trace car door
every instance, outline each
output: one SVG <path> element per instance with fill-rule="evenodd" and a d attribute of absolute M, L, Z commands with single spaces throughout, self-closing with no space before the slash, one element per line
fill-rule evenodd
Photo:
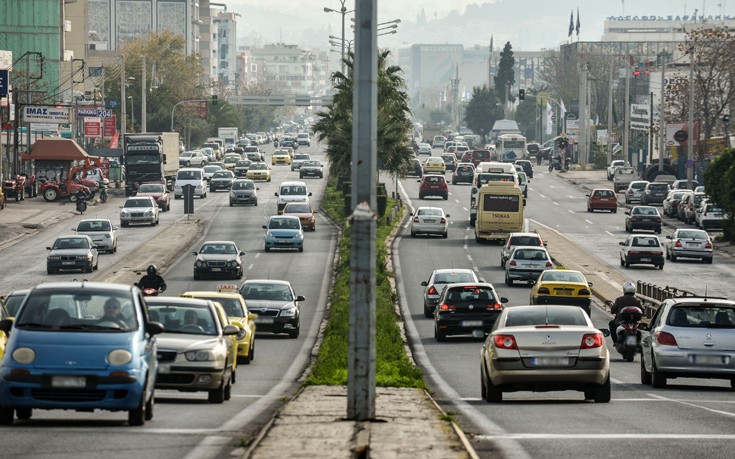
<path fill-rule="evenodd" d="M 656 331 L 661 325 L 663 318 L 666 314 L 669 302 L 663 301 L 654 314 L 647 328 L 641 330 L 642 361 L 646 371 L 650 372 L 652 367 L 652 351 L 653 343 L 652 341 Z"/>

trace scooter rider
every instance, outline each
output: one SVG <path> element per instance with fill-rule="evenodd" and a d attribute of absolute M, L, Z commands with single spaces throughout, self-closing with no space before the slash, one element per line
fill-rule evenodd
<path fill-rule="evenodd" d="M 616 343 L 617 337 L 617 327 L 620 319 L 619 314 L 622 309 L 629 306 L 634 306 L 643 310 L 642 302 L 635 296 L 636 290 L 636 286 L 631 282 L 626 282 L 623 287 L 623 295 L 617 298 L 611 307 L 611 313 L 615 316 L 609 323 L 610 334 L 613 340 L 613 343 Z"/>
<path fill-rule="evenodd" d="M 167 286 L 164 280 L 161 276 L 157 274 L 157 269 L 155 265 L 149 265 L 147 269 L 147 274 L 141 277 L 141 278 L 137 285 L 140 289 L 151 288 L 155 289 L 161 292 L 166 290 Z"/>

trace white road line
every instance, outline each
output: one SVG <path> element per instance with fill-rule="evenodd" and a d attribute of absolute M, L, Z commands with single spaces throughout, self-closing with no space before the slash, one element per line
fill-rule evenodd
<path fill-rule="evenodd" d="M 614 234 L 609 231 L 605 230 L 605 233 L 611 236 L 615 236 Z"/>
<path fill-rule="evenodd" d="M 257 252 L 255 255 L 255 257 L 256 259 L 260 257 L 260 252 Z"/>
<path fill-rule="evenodd" d="M 494 441 L 501 440 L 605 440 L 628 439 L 635 439 L 646 440 L 650 439 L 691 440 L 735 440 L 735 434 L 667 434 L 645 433 L 638 434 L 634 433 L 612 433 L 602 434 L 588 433 L 566 434 L 544 433 L 518 433 L 516 434 L 482 435 L 476 435 L 472 438 L 476 440 L 490 440 Z"/>
<path fill-rule="evenodd" d="M 586 222 L 591 225 L 594 224 L 592 221 L 585 219 L 585 223 Z"/>
<path fill-rule="evenodd" d="M 578 197 L 569 195 L 567 197 L 571 199 L 578 199 Z"/>
<path fill-rule="evenodd" d="M 468 261 L 472 262 L 472 256 L 468 253 L 467 252 L 466 257 L 468 260 Z"/>
<path fill-rule="evenodd" d="M 463 211 L 467 212 L 470 210 L 466 207 L 461 208 L 463 209 Z"/>
<path fill-rule="evenodd" d="M 646 395 L 664 400 L 700 409 L 714 413 L 719 414 L 730 417 L 735 417 L 735 412 L 729 412 L 713 409 L 698 405 L 696 403 L 692 403 L 673 399 L 655 394 L 648 394 Z"/>
<path fill-rule="evenodd" d="M 547 197 L 545 195 L 541 194 L 539 194 L 540 197 L 545 199 Z"/>
<path fill-rule="evenodd" d="M 568 212 L 572 214 L 576 213 L 573 211 L 574 210 L 568 209 Z"/>
<path fill-rule="evenodd" d="M 461 202 L 457 199 L 455 199 L 455 202 L 458 204 Z"/>
<path fill-rule="evenodd" d="M 255 264 L 250 264 L 247 269 L 249 270 L 253 269 L 254 265 Z"/>
<path fill-rule="evenodd" d="M 559 206 L 560 204 L 558 202 L 554 201 L 553 204 Z"/>

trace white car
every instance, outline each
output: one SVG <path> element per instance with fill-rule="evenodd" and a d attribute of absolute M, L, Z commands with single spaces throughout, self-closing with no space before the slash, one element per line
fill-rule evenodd
<path fill-rule="evenodd" d="M 120 228 L 116 225 L 113 225 L 109 219 L 85 219 L 80 221 L 76 228 L 72 229 L 79 235 L 84 235 L 89 236 L 98 251 L 106 251 L 110 253 L 116 252 L 117 248 L 117 230 Z"/>
<path fill-rule="evenodd" d="M 695 213 L 696 225 L 704 230 L 721 230 L 723 227 L 725 219 L 725 213 L 721 208 L 710 202 L 706 202 L 701 205 L 697 212 Z"/>
<path fill-rule="evenodd" d="M 626 161 L 622 160 L 613 160 L 610 164 L 610 165 L 607 169 L 607 180 L 612 181 L 615 172 L 618 168 L 623 167 L 626 165 Z"/>
<path fill-rule="evenodd" d="M 431 155 L 432 153 L 432 148 L 430 144 L 426 143 L 419 143 L 418 148 L 418 155 L 426 154 L 427 155 Z"/>
<path fill-rule="evenodd" d="M 620 265 L 628 268 L 633 264 L 650 264 L 660 269 L 664 268 L 664 248 L 657 236 L 649 235 L 631 235 L 623 242 L 618 243 L 622 246 L 620 252 Z"/>
<path fill-rule="evenodd" d="M 641 197 L 644 189 L 649 182 L 637 180 L 629 183 L 628 187 L 625 191 L 625 202 L 626 204 L 634 202 L 641 202 Z"/>
<path fill-rule="evenodd" d="M 127 199 L 120 213 L 120 227 L 127 227 L 131 224 L 149 224 L 154 227 L 159 224 L 159 216 L 160 210 L 154 198 L 150 196 L 145 196 L 141 197 L 133 196 Z"/>
<path fill-rule="evenodd" d="M 445 214 L 443 209 L 438 207 L 420 207 L 414 212 L 411 224 L 411 237 L 415 237 L 420 234 L 424 234 L 428 235 L 435 234 L 439 234 L 444 238 L 448 238 L 448 222 L 449 214 Z"/>

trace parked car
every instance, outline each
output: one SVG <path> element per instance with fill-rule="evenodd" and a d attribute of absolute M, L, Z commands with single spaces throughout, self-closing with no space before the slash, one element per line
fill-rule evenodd
<path fill-rule="evenodd" d="M 449 214 L 445 214 L 443 209 L 438 207 L 419 207 L 413 214 L 411 222 L 411 237 L 415 237 L 420 234 L 430 235 L 435 234 L 441 235 L 444 239 L 448 237 L 448 222 Z"/>
<path fill-rule="evenodd" d="M 670 190 L 668 183 L 656 182 L 649 182 L 641 192 L 640 201 L 642 205 L 662 204 Z"/>
<path fill-rule="evenodd" d="M 0 362 L 0 424 L 11 425 L 16 417 L 21 420 L 31 419 L 34 410 L 60 409 L 87 412 L 105 410 L 127 412 L 128 425 L 140 426 L 153 417 L 154 391 L 158 369 L 156 336 L 164 332 L 161 324 L 150 320 L 139 289 L 131 285 L 74 281 L 43 284 L 34 287 L 25 298 L 14 321 L 6 319 L 0 321 L 0 330 L 9 335 L 6 352 L 14 358 L 3 358 Z"/>
<path fill-rule="evenodd" d="M 649 230 L 661 234 L 662 228 L 662 220 L 657 208 L 652 206 L 634 206 L 630 211 L 626 211 L 625 226 L 625 231 L 631 233 L 636 230 Z"/>
<path fill-rule="evenodd" d="M 131 224 L 149 224 L 153 226 L 159 225 L 159 219 L 160 209 L 153 196 L 130 196 L 126 201 L 122 207 L 120 213 L 120 227 L 127 227 Z"/>
<path fill-rule="evenodd" d="M 697 226 L 706 231 L 711 230 L 721 230 L 723 227 L 725 219 L 725 214 L 723 210 L 713 203 L 707 202 L 700 206 L 701 211 L 696 213 Z"/>
<path fill-rule="evenodd" d="M 637 180 L 629 183 L 627 188 L 624 193 L 625 195 L 625 203 L 628 204 L 634 202 L 640 202 L 642 193 L 644 188 L 650 182 Z M 621 171 L 623 168 L 620 168 Z"/>
<path fill-rule="evenodd" d="M 607 169 L 607 180 L 612 181 L 614 176 L 615 170 L 626 165 L 626 161 L 622 160 L 613 160 L 610 164 Z"/>
<path fill-rule="evenodd" d="M 516 246 L 510 254 L 508 259 L 505 264 L 505 284 L 511 287 L 515 281 L 529 282 L 533 282 L 537 281 L 541 273 L 546 270 L 554 267 L 553 263 L 550 256 L 544 247 L 534 246 Z"/>
<path fill-rule="evenodd" d="M 666 388 L 669 379 L 684 378 L 729 379 L 731 387 L 735 389 L 735 302 L 724 299 L 682 297 L 664 300 L 656 310 L 649 325 L 643 324 L 641 328 L 641 383 L 651 385 L 656 388 Z"/>
<path fill-rule="evenodd" d="M 74 235 L 70 236 L 58 236 L 51 246 L 46 248 L 50 251 L 47 257 L 47 274 L 54 274 L 64 270 L 77 270 L 90 273 L 98 269 L 98 252 L 92 239 L 86 235 Z"/>
<path fill-rule="evenodd" d="M 428 196 L 438 196 L 448 201 L 448 187 L 444 176 L 433 174 L 428 175 L 424 175 L 421 180 L 417 180 L 420 184 L 419 191 L 419 199 L 423 199 Z"/>
<path fill-rule="evenodd" d="M 267 224 L 262 227 L 266 230 L 265 239 L 265 252 L 269 252 L 272 249 L 295 249 L 299 252 L 303 252 L 304 246 L 304 235 L 300 220 L 297 216 L 276 215 L 270 217 Z"/>
<path fill-rule="evenodd" d="M 633 264 L 650 264 L 662 270 L 664 266 L 664 249 L 657 236 L 632 235 L 627 237 L 625 241 L 619 243 L 622 247 L 620 251 L 620 265 L 628 268 Z"/>
<path fill-rule="evenodd" d="M 432 317 L 433 312 L 437 305 L 441 294 L 443 290 L 447 285 L 457 283 L 471 283 L 484 282 L 484 280 L 479 279 L 473 270 L 469 269 L 457 269 L 450 268 L 446 269 L 437 269 L 432 272 L 428 280 L 420 283 L 425 287 L 424 293 L 423 304 L 424 317 L 428 318 Z"/>
<path fill-rule="evenodd" d="M 668 240 L 666 244 L 666 258 L 674 262 L 681 258 L 700 258 L 703 262 L 711 264 L 713 260 L 713 241 L 705 230 L 677 228 L 672 235 L 665 236 Z"/>
<path fill-rule="evenodd" d="M 293 339 L 298 338 L 300 331 L 300 303 L 307 301 L 303 295 L 296 295 L 290 282 L 284 280 L 264 279 L 247 279 L 240 288 L 240 292 L 253 313 L 257 313 L 256 328 L 258 333 L 264 333 L 286 334 Z"/>
<path fill-rule="evenodd" d="M 202 391 L 207 392 L 209 403 L 222 403 L 231 398 L 231 387 L 236 364 L 236 354 L 233 339 L 240 331 L 237 326 L 230 324 L 221 306 L 210 300 L 176 297 L 150 297 L 146 300 L 149 315 L 157 319 L 164 325 L 165 331 L 157 337 L 159 373 L 154 386 L 158 389 L 192 392 Z"/>
<path fill-rule="evenodd" d="M 523 390 L 539 391 L 560 390 L 575 390 L 584 392 L 585 398 L 600 403 L 608 403 L 611 397 L 610 374 L 610 356 L 605 343 L 606 333 L 597 329 L 591 321 L 580 309 L 561 305 L 541 306 L 516 306 L 504 309 L 482 347 L 480 365 L 482 398 L 489 402 L 502 402 L 504 392 Z"/>
<path fill-rule="evenodd" d="M 496 320 L 504 308 L 504 304 L 508 302 L 508 298 L 500 297 L 491 283 L 456 283 L 448 285 L 442 292 L 434 312 L 434 337 L 439 342 L 446 341 L 447 336 L 454 335 L 471 335 L 477 338 L 483 338 L 491 331 Z"/>
<path fill-rule="evenodd" d="M 670 217 L 678 217 L 678 208 L 684 195 L 692 192 L 687 190 L 672 189 L 664 200 L 662 205 L 663 207 L 663 214 Z"/>
<path fill-rule="evenodd" d="M 596 210 L 605 210 L 610 211 L 613 213 L 617 213 L 618 205 L 617 195 L 614 190 L 605 188 L 599 188 L 597 189 L 593 189 L 587 196 L 587 212 L 593 212 Z"/>
<path fill-rule="evenodd" d="M 89 236 L 93 243 L 95 248 L 99 251 L 106 251 L 109 253 L 115 253 L 117 250 L 117 230 L 120 228 L 116 225 L 113 225 L 109 219 L 84 219 L 79 222 L 77 226 L 73 230 L 78 235 Z"/>
<path fill-rule="evenodd" d="M 203 243 L 199 250 L 193 253 L 195 260 L 193 267 L 193 274 L 194 280 L 198 280 L 206 276 L 227 276 L 238 279 L 243 277 L 243 262 L 241 257 L 245 255 L 245 252 L 239 250 L 234 241 L 208 241 Z"/>
<path fill-rule="evenodd" d="M 257 207 L 258 203 L 258 196 L 257 192 L 259 189 L 251 179 L 237 179 L 232 182 L 229 194 L 229 205 L 231 207 L 237 204 L 251 204 Z"/>
<path fill-rule="evenodd" d="M 534 283 L 530 293 L 530 304 L 542 304 L 575 305 L 581 307 L 590 317 L 591 313 L 591 291 L 592 283 L 587 281 L 584 275 L 580 271 L 570 270 L 558 267 L 556 268 L 543 271 L 536 282 Z"/>
<path fill-rule="evenodd" d="M 528 232 L 529 233 L 517 232 L 511 232 L 501 250 L 500 268 L 505 268 L 506 261 L 514 249 L 519 246 L 524 246 L 545 247 L 546 244 L 538 233 Z"/>
<path fill-rule="evenodd" d="M 680 209 L 680 214 L 683 210 L 683 222 L 690 224 L 694 224 L 696 220 L 696 213 L 701 203 L 706 197 L 706 193 L 693 193 L 684 203 L 683 209 Z"/>

